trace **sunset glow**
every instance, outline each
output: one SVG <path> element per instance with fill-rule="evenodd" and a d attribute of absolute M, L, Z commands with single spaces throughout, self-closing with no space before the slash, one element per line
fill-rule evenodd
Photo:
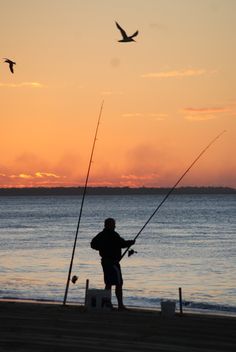
<path fill-rule="evenodd" d="M 80 186 L 84 184 L 100 107 L 104 99 L 104 106 L 88 186 L 171 187 L 179 177 L 208 143 L 223 130 L 227 131 L 204 155 L 184 179 L 180 186 L 224 186 L 236 188 L 236 99 L 236 70 L 235 66 L 236 48 L 236 0 L 206 0 L 202 1 L 186 0 L 121 0 L 117 3 L 113 0 L 86 1 L 78 0 L 12 0 L 11 2 L 1 1 L 0 28 L 2 34 L 0 72 L 1 121 L 0 140 L 1 155 L 0 164 L 0 187 L 35 187 Z M 135 42 L 119 44 L 120 34 L 115 25 L 116 20 L 130 33 L 139 32 Z M 16 62 L 13 75 L 4 61 L 4 56 Z"/>

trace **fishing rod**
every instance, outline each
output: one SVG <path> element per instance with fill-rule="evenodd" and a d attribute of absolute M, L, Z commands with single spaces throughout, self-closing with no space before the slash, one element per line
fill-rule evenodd
<path fill-rule="evenodd" d="M 98 118 L 97 124 L 93 141 L 91 153 L 89 161 L 86 179 L 82 197 L 80 211 L 77 226 L 74 242 L 71 259 L 68 274 L 65 292 L 64 296 L 63 305 L 67 304 L 66 303 L 68 292 L 70 281 L 71 274 L 73 263 L 76 246 L 77 239 L 81 220 L 84 202 L 87 189 L 90 171 L 93 158 L 94 151 L 99 127 L 103 108 L 104 102 L 103 100 L 102 102 Z M 74 284 L 77 280 L 77 276 L 73 276 L 72 281 Z"/>
<path fill-rule="evenodd" d="M 169 191 L 160 203 L 152 214 L 148 219 L 134 238 L 135 241 L 141 233 L 151 220 L 163 204 L 181 181 L 194 165 L 214 142 L 222 136 L 226 131 L 224 130 L 213 139 L 200 153 L 196 158 L 190 165 Z M 133 250 L 129 250 L 131 246 L 128 246 L 122 255 L 120 260 L 124 257 L 127 252 L 129 252 L 128 255 L 129 256 L 130 256 L 135 253 L 137 253 Z"/>

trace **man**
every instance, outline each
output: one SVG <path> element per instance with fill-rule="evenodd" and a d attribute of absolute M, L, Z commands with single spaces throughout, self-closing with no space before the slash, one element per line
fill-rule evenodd
<path fill-rule="evenodd" d="M 96 235 L 91 242 L 91 247 L 96 250 L 98 250 L 101 257 L 101 262 L 104 274 L 105 290 L 111 290 L 112 286 L 115 285 L 115 293 L 117 298 L 119 310 L 125 310 L 126 308 L 123 303 L 123 292 L 122 288 L 123 284 L 121 269 L 119 262 L 121 258 L 122 254 L 121 249 L 126 248 L 132 246 L 135 242 L 135 240 L 124 240 L 115 230 L 116 225 L 114 218 L 107 218 L 104 223 L 104 230 Z"/>

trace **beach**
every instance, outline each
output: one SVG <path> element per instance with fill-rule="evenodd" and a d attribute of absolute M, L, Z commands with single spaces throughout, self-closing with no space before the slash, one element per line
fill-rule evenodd
<path fill-rule="evenodd" d="M 1 300 L 0 305 L 0 351 L 84 351 L 108 351 L 113 352 L 124 351 L 173 351 L 177 352 L 214 351 L 234 351 L 236 344 L 236 318 L 227 316 L 185 313 L 181 316 L 178 312 L 171 318 L 164 318 L 158 310 L 136 309 L 132 308 L 127 311 L 100 311 L 94 312 L 86 311 L 82 305 L 71 305 L 53 304 L 41 302 L 7 301 Z"/>

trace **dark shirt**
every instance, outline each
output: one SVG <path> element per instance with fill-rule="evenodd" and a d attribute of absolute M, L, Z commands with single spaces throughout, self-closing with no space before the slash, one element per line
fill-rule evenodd
<path fill-rule="evenodd" d="M 113 230 L 107 229 L 105 229 L 101 232 L 96 236 L 95 236 L 91 242 L 91 247 L 96 250 L 98 250 L 100 255 L 102 258 L 102 260 L 115 261 L 120 261 L 122 253 L 121 249 L 124 248 L 130 247 L 135 242 L 132 240 L 124 240 L 118 233 Z"/>

